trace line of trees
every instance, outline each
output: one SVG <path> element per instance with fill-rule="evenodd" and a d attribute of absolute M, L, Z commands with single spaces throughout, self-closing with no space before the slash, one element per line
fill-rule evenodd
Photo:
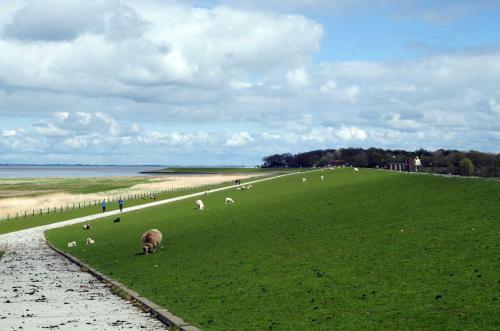
<path fill-rule="evenodd" d="M 415 151 L 395 150 L 375 148 L 364 149 L 360 148 L 336 149 L 317 150 L 295 154 L 288 153 L 271 155 L 263 158 L 262 168 L 283 168 L 318 167 L 340 165 L 350 165 L 358 167 L 371 167 L 388 168 L 388 163 L 404 163 L 408 157 L 413 159 L 417 156 L 421 159 L 422 165 L 419 169 L 420 171 L 467 176 L 478 176 L 491 177 L 500 176 L 500 154 L 487 153 L 476 151 L 469 151 L 447 150 L 441 149 L 434 151 L 429 151 L 421 149 Z"/>

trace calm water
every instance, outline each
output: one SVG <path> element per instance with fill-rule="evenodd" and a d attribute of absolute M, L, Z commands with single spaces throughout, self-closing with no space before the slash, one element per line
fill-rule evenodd
<path fill-rule="evenodd" d="M 140 174 L 141 171 L 149 171 L 164 168 L 163 166 L 45 166 L 23 165 L 0 165 L 0 178 L 34 178 L 57 177 L 100 177 L 123 176 L 133 176 L 146 175 L 144 174 Z"/>

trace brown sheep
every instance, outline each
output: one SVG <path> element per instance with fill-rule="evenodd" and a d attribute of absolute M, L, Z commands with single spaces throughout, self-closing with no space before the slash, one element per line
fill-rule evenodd
<path fill-rule="evenodd" d="M 151 229 L 144 233 L 141 237 L 141 242 L 145 254 L 152 253 L 153 253 L 155 248 L 156 248 L 160 245 L 162 238 L 162 234 L 159 230 L 155 229 Z"/>

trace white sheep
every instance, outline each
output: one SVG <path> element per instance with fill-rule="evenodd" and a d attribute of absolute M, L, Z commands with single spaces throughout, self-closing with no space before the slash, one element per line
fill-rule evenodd
<path fill-rule="evenodd" d="M 324 176 L 322 175 L 320 176 L 322 181 L 324 180 Z"/>
<path fill-rule="evenodd" d="M 89 238 L 87 238 L 86 241 L 86 245 L 93 245 L 95 242 L 93 239 Z"/>
<path fill-rule="evenodd" d="M 241 187 L 237 187 L 236 189 L 237 191 L 241 191 L 243 189 Z"/>
<path fill-rule="evenodd" d="M 307 180 L 306 178 L 302 178 L 302 182 L 304 183 L 308 181 Z"/>
<path fill-rule="evenodd" d="M 360 170 L 356 167 L 354 168 L 353 168 L 356 173 L 360 172 L 358 171 Z"/>
<path fill-rule="evenodd" d="M 249 189 L 254 187 L 250 184 L 246 186 L 248 187 L 246 188 L 250 188 Z"/>
<path fill-rule="evenodd" d="M 71 241 L 73 242 L 69 242 L 67 245 L 67 247 L 76 247 L 76 241 Z"/>
<path fill-rule="evenodd" d="M 234 200 L 232 198 L 228 197 L 226 198 L 225 199 L 225 203 L 226 205 L 230 204 L 234 204 Z"/>
<path fill-rule="evenodd" d="M 204 205 L 202 201 L 203 200 L 196 200 L 196 202 L 195 202 L 198 209 L 200 210 L 204 210 Z"/>

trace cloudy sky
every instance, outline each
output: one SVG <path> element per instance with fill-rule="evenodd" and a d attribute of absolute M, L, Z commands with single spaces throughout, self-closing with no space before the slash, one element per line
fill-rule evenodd
<path fill-rule="evenodd" d="M 149 0 L 0 0 L 0 163 L 177 164 L 194 165 L 259 164 L 262 157 L 273 153 L 296 152 L 322 148 L 369 147 L 416 149 L 456 148 L 500 152 L 500 5 L 499 1 L 370 0 L 257 0 L 183 1 Z"/>

